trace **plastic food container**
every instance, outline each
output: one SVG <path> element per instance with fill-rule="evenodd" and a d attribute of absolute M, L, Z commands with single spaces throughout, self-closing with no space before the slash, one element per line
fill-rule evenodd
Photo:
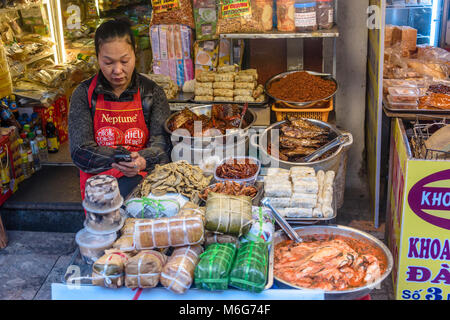
<path fill-rule="evenodd" d="M 227 158 L 222 160 L 215 169 L 214 172 L 214 176 L 215 180 L 219 182 L 224 181 L 234 181 L 240 183 L 245 183 L 253 185 L 255 183 L 261 169 L 261 163 L 258 159 L 251 157 L 234 157 L 230 158 Z M 252 176 L 248 178 L 243 179 L 221 178 L 221 177 L 217 175 L 217 169 L 228 161 L 237 160 L 241 160 L 243 161 L 248 159 L 253 164 L 257 164 L 257 168 L 256 173 Z"/>
<path fill-rule="evenodd" d="M 109 234 L 101 235 L 90 233 L 85 227 L 77 233 L 75 238 L 76 242 L 80 249 L 80 252 L 84 261 L 88 264 L 92 264 L 100 258 L 104 254 L 104 250 L 109 249 L 117 239 L 117 235 L 115 232 Z"/>
<path fill-rule="evenodd" d="M 388 94 L 387 99 L 389 104 L 392 109 L 417 109 L 418 105 L 418 101 L 417 100 L 413 101 L 398 102 L 392 101 L 392 97 L 389 95 Z"/>
<path fill-rule="evenodd" d="M 86 218 L 84 224 L 85 228 L 91 233 L 103 235 L 115 232 L 121 229 L 124 223 L 126 217 L 122 209 L 118 208 L 106 213 L 100 213 L 86 210 Z"/>
<path fill-rule="evenodd" d="M 107 213 L 117 209 L 123 204 L 123 198 L 120 194 L 117 178 L 109 175 L 98 175 L 90 178 L 86 181 L 85 190 L 85 198 L 83 202 L 83 206 L 87 211 L 91 211 L 97 213 Z"/>
<path fill-rule="evenodd" d="M 390 97 L 391 101 L 395 103 L 406 102 L 417 102 L 420 96 L 420 91 L 418 88 L 400 87 L 389 87 L 388 90 Z"/>

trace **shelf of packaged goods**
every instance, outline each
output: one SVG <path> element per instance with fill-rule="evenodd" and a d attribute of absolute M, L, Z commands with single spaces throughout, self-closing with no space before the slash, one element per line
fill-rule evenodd
<path fill-rule="evenodd" d="M 42 5 L 42 1 L 38 1 L 28 4 L 24 4 L 13 6 L 15 7 L 0 8 L 0 15 L 4 13 L 8 13 L 13 11 L 30 9 L 31 8 Z"/>
<path fill-rule="evenodd" d="M 53 56 L 55 54 L 52 52 L 43 52 L 45 53 L 38 54 L 27 60 L 23 62 L 21 62 L 22 64 L 27 66 L 37 61 Z"/>
<path fill-rule="evenodd" d="M 231 33 L 221 34 L 220 37 L 226 39 L 279 39 L 284 38 L 288 39 L 303 38 L 334 38 L 339 37 L 339 31 L 337 26 L 335 26 L 331 29 L 314 31 L 315 32 L 299 32 L 301 33 L 293 32 L 283 32 L 275 30 L 269 32 L 261 33 Z"/>

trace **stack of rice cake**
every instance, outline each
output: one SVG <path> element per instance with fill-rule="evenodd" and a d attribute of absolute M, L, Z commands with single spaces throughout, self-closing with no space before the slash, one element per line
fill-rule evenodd
<path fill-rule="evenodd" d="M 293 167 L 289 170 L 276 168 L 269 168 L 264 180 L 265 197 L 269 198 L 272 205 L 283 216 L 289 218 L 329 218 L 333 216 L 334 212 L 332 207 L 333 193 L 333 184 L 335 176 L 334 171 L 327 171 L 326 173 L 322 170 L 315 172 L 314 168 L 304 167 Z"/>

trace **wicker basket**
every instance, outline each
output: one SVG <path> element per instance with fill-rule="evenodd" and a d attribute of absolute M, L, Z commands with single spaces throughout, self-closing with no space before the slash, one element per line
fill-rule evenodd
<path fill-rule="evenodd" d="M 290 116 L 311 119 L 319 120 L 324 122 L 328 122 L 328 118 L 329 114 L 333 109 L 333 100 L 331 99 L 327 101 L 328 107 L 324 108 L 317 108 L 297 109 L 293 109 L 293 107 L 283 107 L 284 102 L 277 102 L 272 105 L 272 110 L 275 112 L 277 121 L 278 122 L 285 120 Z"/>

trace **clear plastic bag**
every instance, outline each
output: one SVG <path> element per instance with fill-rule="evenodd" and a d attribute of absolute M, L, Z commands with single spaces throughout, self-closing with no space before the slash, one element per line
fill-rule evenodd
<path fill-rule="evenodd" d="M 164 287 L 173 292 L 179 294 L 185 293 L 191 286 L 194 280 L 194 276 L 195 268 L 199 260 L 199 255 L 203 252 L 203 248 L 200 246 L 188 246 L 186 247 L 180 247 L 175 249 L 164 267 L 160 277 L 160 282 Z"/>
<path fill-rule="evenodd" d="M 195 29 L 195 25 L 194 21 L 192 5 L 190 0 L 179 0 L 165 1 L 164 3 L 160 0 L 152 0 L 152 6 L 153 8 L 151 21 L 151 25 L 170 24 L 183 24 L 188 26 L 193 29 Z"/>
<path fill-rule="evenodd" d="M 160 248 L 175 247 L 200 244 L 204 241 L 204 228 L 202 216 L 198 214 L 197 215 L 185 216 L 177 216 L 169 218 L 152 219 L 143 221 L 136 221 L 134 231 L 134 243 L 137 250 Z"/>
<path fill-rule="evenodd" d="M 269 5 L 272 6 L 272 2 L 267 0 L 263 1 L 251 0 L 220 0 L 218 9 L 219 11 L 218 15 L 219 15 L 217 26 L 217 34 L 230 33 L 241 33 L 262 32 L 266 31 L 263 21 L 268 21 L 269 14 L 272 19 L 273 6 L 272 8 L 272 12 L 267 11 Z M 263 9 L 267 7 L 265 12 Z"/>

